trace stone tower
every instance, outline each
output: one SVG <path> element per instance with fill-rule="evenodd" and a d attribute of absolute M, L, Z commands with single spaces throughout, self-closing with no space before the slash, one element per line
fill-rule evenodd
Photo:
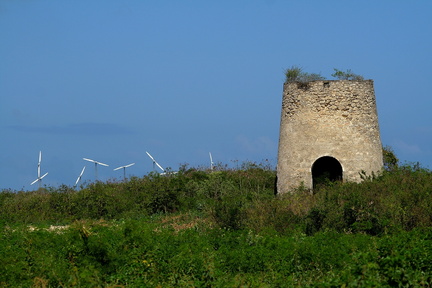
<path fill-rule="evenodd" d="M 364 171 L 368 175 L 381 170 L 383 166 L 382 147 L 380 136 L 374 89 L 372 80 L 363 80 L 359 81 L 349 80 L 322 80 L 303 83 L 297 82 L 285 83 L 283 94 L 277 172 L 277 187 L 278 193 L 285 193 L 302 184 L 306 187 L 312 189 L 322 176 L 331 180 L 337 180 L 359 182 L 361 178 L 359 172 Z"/>

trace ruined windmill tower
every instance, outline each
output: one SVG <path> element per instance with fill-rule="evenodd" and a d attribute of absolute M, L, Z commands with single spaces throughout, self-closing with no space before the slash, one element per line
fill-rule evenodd
<path fill-rule="evenodd" d="M 332 180 L 359 182 L 361 178 L 359 172 L 364 171 L 368 175 L 381 170 L 383 165 L 382 151 L 376 106 L 375 94 L 372 80 L 320 80 L 308 82 L 288 82 L 284 84 L 280 130 L 277 175 L 277 187 L 278 193 L 286 193 L 302 184 L 307 188 L 313 188 L 322 176 Z"/>

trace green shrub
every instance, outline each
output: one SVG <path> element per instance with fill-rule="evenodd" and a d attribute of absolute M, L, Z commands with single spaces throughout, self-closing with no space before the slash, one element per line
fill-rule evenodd
<path fill-rule="evenodd" d="M 378 175 L 364 176 L 362 183 L 328 183 L 314 189 L 314 194 L 300 187 L 292 194 L 274 196 L 276 171 L 265 165 L 246 162 L 237 169 L 228 169 L 215 171 L 192 169 L 181 171 L 176 174 L 161 175 L 152 173 L 141 178 L 133 177 L 126 182 L 100 182 L 92 183 L 78 191 L 66 186 L 55 188 L 44 188 L 30 192 L 12 192 L 7 190 L 0 192 L 0 209 L 1 223 L 43 223 L 66 224 L 81 219 L 138 219 L 147 215 L 194 212 L 208 218 L 220 227 L 234 229 L 251 229 L 257 232 L 272 231 L 286 235 L 298 231 L 311 235 L 323 230 L 334 230 L 339 232 L 362 233 L 378 235 L 423 227 L 430 227 L 432 223 L 432 172 L 417 165 L 395 165 Z"/>
<path fill-rule="evenodd" d="M 334 72 L 335 71 L 331 76 L 340 80 L 352 80 L 359 81 L 364 80 L 364 77 L 360 75 L 354 73 L 349 69 L 345 72 L 334 68 Z"/>
<path fill-rule="evenodd" d="M 211 227 L 173 229 L 167 222 L 179 219 L 179 214 L 118 221 L 100 221 L 79 220 L 68 226 L 52 229 L 42 225 L 29 227 L 25 225 L 2 226 L 0 237 L 0 284 L 5 287 L 50 287 L 54 286 L 75 287 L 79 286 L 90 287 L 123 286 L 140 287 L 221 287 L 241 285 L 274 287 L 279 286 L 345 286 L 406 286 L 421 287 L 431 284 L 432 228 L 415 229 L 377 237 L 364 234 L 339 233 L 335 231 L 318 231 L 312 237 L 298 231 L 289 235 L 279 235 L 274 231 L 265 231 L 258 233 L 249 229 L 234 230 Z M 184 217 L 183 221 L 192 218 Z"/>
<path fill-rule="evenodd" d="M 387 146 L 383 147 L 383 159 L 384 169 L 388 171 L 391 171 L 397 168 L 399 164 L 399 160 L 396 156 L 393 150 L 390 146 Z"/>
<path fill-rule="evenodd" d="M 312 81 L 320 80 L 324 80 L 325 78 L 319 74 L 303 72 L 303 69 L 297 66 L 293 66 L 290 68 L 286 69 L 285 74 L 286 78 L 285 82 L 288 83 L 298 82 L 299 83 L 306 83 Z"/>
<path fill-rule="evenodd" d="M 417 227 L 431 227 L 432 200 L 431 196 L 432 186 L 432 175 L 431 171 L 413 166 L 402 166 L 389 171 L 385 171 L 379 176 L 365 180 L 360 183 L 339 183 L 334 185 L 321 187 L 314 196 L 316 200 L 315 209 L 319 209 L 324 215 L 322 229 L 335 229 L 339 231 L 346 231 L 367 233 L 373 235 L 402 230 L 410 230 Z"/>

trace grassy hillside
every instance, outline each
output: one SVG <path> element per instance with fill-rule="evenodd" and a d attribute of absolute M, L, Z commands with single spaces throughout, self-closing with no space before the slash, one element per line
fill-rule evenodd
<path fill-rule="evenodd" d="M 261 164 L 245 163 L 241 168 L 234 170 L 219 167 L 215 172 L 184 168 L 176 174 L 165 175 L 153 174 L 123 182 L 92 183 L 77 190 L 66 186 L 56 188 L 48 187 L 32 192 L 1 191 L 0 196 L 0 286 L 7 287 L 223 287 L 362 286 L 432 286 L 432 172 L 417 165 L 392 166 L 380 175 L 366 176 L 362 183 L 326 183 L 311 193 L 300 187 L 292 194 L 275 196 L 275 171 Z"/>

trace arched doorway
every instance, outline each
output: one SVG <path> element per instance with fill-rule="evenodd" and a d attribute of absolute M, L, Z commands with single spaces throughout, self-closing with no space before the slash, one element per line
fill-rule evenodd
<path fill-rule="evenodd" d="M 322 184 L 328 181 L 342 181 L 343 177 L 342 167 L 338 160 L 329 156 L 325 156 L 318 159 L 313 163 L 312 168 L 312 172 L 313 188 L 320 184 Z"/>

